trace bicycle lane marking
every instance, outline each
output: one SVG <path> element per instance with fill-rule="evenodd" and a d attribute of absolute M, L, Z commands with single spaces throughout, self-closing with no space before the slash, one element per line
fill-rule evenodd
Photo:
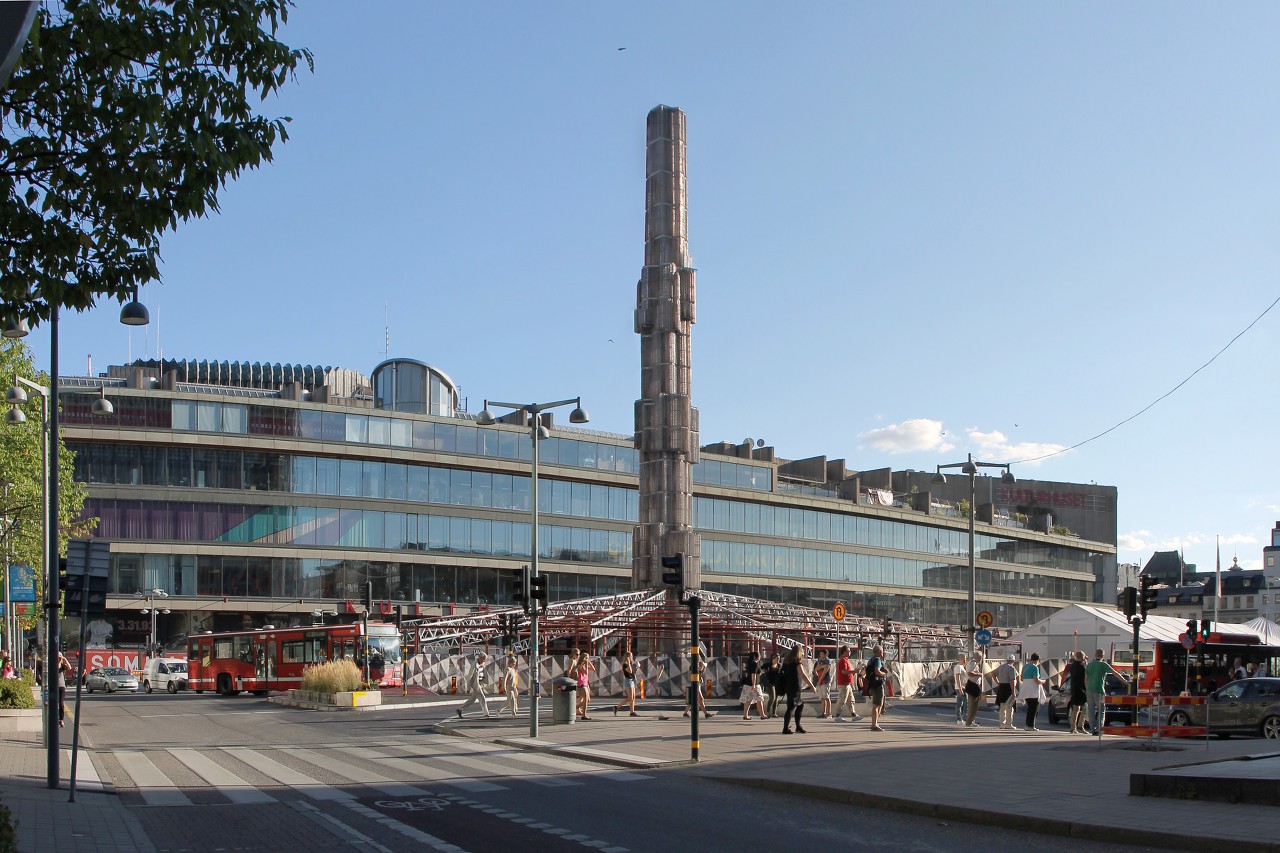
<path fill-rule="evenodd" d="M 630 853 L 626 848 L 512 812 L 453 793 L 427 792 L 424 796 L 399 798 L 372 796 L 359 798 L 360 805 L 383 817 L 388 826 L 407 825 L 447 844 L 465 845 L 466 849 L 475 853 L 508 853 L 513 849 L 533 849 L 550 853 L 581 853 L 584 847 L 606 853 Z"/>

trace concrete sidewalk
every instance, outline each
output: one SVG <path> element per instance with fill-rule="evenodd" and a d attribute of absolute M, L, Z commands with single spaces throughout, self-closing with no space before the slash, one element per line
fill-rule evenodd
<path fill-rule="evenodd" d="M 980 728 L 955 727 L 952 703 L 903 700 L 883 718 L 884 733 L 872 732 L 866 720 L 854 723 L 805 718 L 806 734 L 782 735 L 780 720 L 742 720 L 739 706 L 722 706 L 714 719 L 700 719 L 700 762 L 690 764 L 690 722 L 670 700 L 641 703 L 639 717 L 613 716 L 606 704 L 592 709 L 592 720 L 569 725 L 541 724 L 538 742 L 528 741 L 528 718 L 447 720 L 438 729 L 583 758 L 642 767 L 670 767 L 676 772 L 801 795 L 970 822 L 1104 841 L 1189 849 L 1280 852 L 1280 809 L 1268 806 L 1130 796 L 1131 774 L 1170 773 L 1183 766 L 1189 774 L 1212 773 L 1207 763 L 1278 752 L 1275 742 L 1257 739 L 1163 740 L 1159 752 L 1129 738 L 1071 735 L 1065 727 L 1048 727 L 1038 732 L 1000 730 L 990 710 L 980 715 Z M 1236 776 L 1253 773 L 1262 785 L 1280 773 L 1279 758 L 1221 764 Z"/>
<path fill-rule="evenodd" d="M 61 764 L 61 788 L 47 788 L 47 751 L 43 745 L 41 732 L 7 734 L 0 742 L 0 803 L 8 808 L 16 825 L 17 850 L 29 853 L 36 851 L 56 851 L 60 853 L 97 853 L 101 851 L 136 851 L 152 853 L 154 846 L 136 819 L 114 794 L 102 793 L 100 786 L 79 788 L 93 774 L 90 755 L 83 751 L 77 764 L 78 782 L 74 803 L 68 801 L 70 729 L 65 729 Z"/>

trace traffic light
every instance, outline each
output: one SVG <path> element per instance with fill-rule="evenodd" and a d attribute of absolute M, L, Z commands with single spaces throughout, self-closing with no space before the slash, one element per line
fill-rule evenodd
<path fill-rule="evenodd" d="M 1154 587 L 1155 585 L 1155 578 L 1145 574 L 1140 580 L 1139 603 L 1139 608 L 1142 618 L 1145 619 L 1149 610 L 1158 608 L 1157 596 L 1157 592 Z"/>
<path fill-rule="evenodd" d="M 683 553 L 678 554 L 661 556 L 660 561 L 662 569 L 662 580 L 664 584 L 680 587 L 684 586 Z"/>
<path fill-rule="evenodd" d="M 1117 607 L 1122 610 L 1127 620 L 1131 620 L 1137 614 L 1137 589 L 1131 586 L 1123 588 L 1118 596 L 1117 603 Z"/>
<path fill-rule="evenodd" d="M 1205 643 L 1209 642 L 1211 631 L 1212 622 L 1208 619 L 1202 619 L 1200 625 L 1200 642 Z"/>
<path fill-rule="evenodd" d="M 103 540 L 72 539 L 67 542 L 68 557 L 59 561 L 59 586 L 66 591 L 65 608 L 68 615 L 80 615 L 95 617 L 105 614 L 109 575 L 109 543 Z"/>
<path fill-rule="evenodd" d="M 512 584 L 512 600 L 522 606 L 527 612 L 529 599 L 528 578 L 526 567 L 511 570 Z"/>
<path fill-rule="evenodd" d="M 373 585 L 371 581 L 366 582 L 364 590 L 364 605 L 366 614 L 372 613 L 373 607 Z"/>
<path fill-rule="evenodd" d="M 1197 619 L 1192 619 L 1186 622 L 1187 628 L 1187 636 L 1194 642 L 1199 641 L 1199 623 Z"/>
<path fill-rule="evenodd" d="M 529 577 L 528 581 L 529 587 L 529 597 L 532 602 L 541 602 L 544 608 L 548 599 L 547 592 L 547 581 L 546 576 L 540 575 Z"/>

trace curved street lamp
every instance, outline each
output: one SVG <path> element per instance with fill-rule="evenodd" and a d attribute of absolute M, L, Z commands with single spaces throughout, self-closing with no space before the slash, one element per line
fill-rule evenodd
<path fill-rule="evenodd" d="M 498 422 L 490 410 L 490 405 L 503 408 L 527 412 L 532 446 L 531 451 L 532 466 L 531 487 L 531 548 L 529 576 L 530 581 L 538 577 L 539 568 L 538 527 L 538 493 L 539 441 L 550 437 L 550 433 L 542 423 L 540 415 L 543 411 L 572 404 L 575 406 L 569 417 L 570 423 L 581 424 L 589 422 L 589 414 L 582 408 L 580 397 L 548 403 L 538 404 L 507 403 L 485 400 L 483 410 L 476 416 L 476 423 L 481 426 L 492 426 Z M 538 605 L 536 600 L 530 602 L 530 677 L 529 681 L 530 711 L 530 738 L 538 738 L 539 663 L 538 658 Z"/>
<path fill-rule="evenodd" d="M 1010 484 L 1014 483 L 1015 479 L 1010 470 L 1011 463 L 995 463 L 976 461 L 970 452 L 966 462 L 938 465 L 931 481 L 936 484 L 946 484 L 946 479 L 942 469 L 960 469 L 962 473 L 968 476 L 969 486 L 968 565 L 968 659 L 972 660 L 975 653 L 975 634 L 977 630 L 976 595 L 975 523 L 976 515 L 976 476 L 979 468 L 989 468 L 1002 469 L 1001 479 L 1003 483 Z"/>

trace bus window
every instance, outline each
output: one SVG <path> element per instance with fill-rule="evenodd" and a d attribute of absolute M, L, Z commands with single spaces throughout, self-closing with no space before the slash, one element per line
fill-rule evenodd
<path fill-rule="evenodd" d="M 230 659 L 234 657 L 233 652 L 233 638 L 220 638 L 214 641 L 213 650 L 213 659 Z"/>
<path fill-rule="evenodd" d="M 250 637 L 246 635 L 242 635 L 234 637 L 234 657 L 243 662 L 253 664 L 253 659 L 250 646 L 251 646 Z"/>

